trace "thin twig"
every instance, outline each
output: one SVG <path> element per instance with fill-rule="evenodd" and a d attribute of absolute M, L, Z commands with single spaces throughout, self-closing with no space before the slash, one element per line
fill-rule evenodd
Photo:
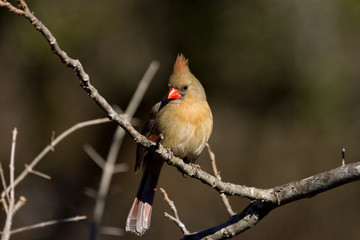
<path fill-rule="evenodd" d="M 17 0 L 18 4 L 21 9 L 25 11 L 29 11 L 28 7 L 25 1 L 26 0 Z"/>
<path fill-rule="evenodd" d="M 36 224 L 24 227 L 19 228 L 11 231 L 11 234 L 19 233 L 22 232 L 38 228 L 41 228 L 57 224 L 69 222 L 73 222 L 87 219 L 87 216 L 74 216 L 76 217 L 66 218 L 67 219 L 54 220 L 43 222 Z M 0 234 L 5 234 L 2 232 L 0 232 Z"/>
<path fill-rule="evenodd" d="M 108 118 L 100 118 L 102 119 L 97 119 L 81 122 L 74 125 L 70 128 L 65 131 L 57 137 L 38 154 L 32 161 L 15 180 L 14 183 L 14 187 L 18 185 L 31 171 L 47 153 L 51 152 L 52 149 L 65 138 L 75 131 L 84 127 L 105 123 L 110 121 L 109 120 Z M 4 195 L 10 191 L 10 186 L 9 186 L 2 192 L 1 197 L 6 196 Z"/>
<path fill-rule="evenodd" d="M 105 206 L 105 199 L 108 193 L 112 177 L 115 172 L 123 171 L 124 170 L 118 167 L 122 165 L 116 165 L 116 161 L 121 144 L 123 139 L 125 135 L 125 131 L 120 127 L 118 127 L 113 137 L 113 140 L 110 146 L 105 165 L 103 169 L 97 196 L 97 199 L 94 210 L 94 216 L 93 231 L 91 235 L 92 238 L 95 238 L 97 230 L 100 224 L 103 214 Z M 136 90 L 125 112 L 126 119 L 130 121 L 135 113 L 150 83 L 153 78 L 159 67 L 159 63 L 156 61 L 152 61 L 149 66 L 143 77 L 140 81 Z"/>
<path fill-rule="evenodd" d="M 164 196 L 164 199 L 168 204 L 169 205 L 173 212 L 174 216 L 173 216 L 166 212 L 163 214 L 167 217 L 172 221 L 176 223 L 176 224 L 184 234 L 185 235 L 191 234 L 190 233 L 186 228 L 185 224 L 181 221 L 179 217 L 178 212 L 175 205 L 173 201 L 169 199 L 168 195 L 164 189 L 162 188 L 160 188 L 160 189 Z"/>
<path fill-rule="evenodd" d="M 17 201 L 14 207 L 14 214 L 23 206 L 24 206 L 27 200 L 24 196 L 20 196 L 19 200 Z"/>
<path fill-rule="evenodd" d="M 15 201 L 15 194 L 14 177 L 15 165 L 14 167 L 15 157 L 16 140 L 17 134 L 17 130 L 15 127 L 12 133 L 12 139 L 11 152 L 9 169 L 10 171 L 10 198 L 7 215 L 5 225 L 3 231 L 2 240 L 6 240 L 10 239 L 11 232 L 11 228 L 14 211 Z"/>
<path fill-rule="evenodd" d="M 2 205 L 4 210 L 7 215 L 8 213 L 8 205 L 6 199 L 2 197 L 1 200 Z"/>
<path fill-rule="evenodd" d="M 208 143 L 206 144 L 211 161 L 212 166 L 214 174 L 220 181 L 221 179 L 220 173 L 218 170 L 216 164 L 215 155 L 212 151 L 209 144 Z M 231 205 L 230 205 L 228 197 L 223 193 L 220 193 L 220 196 L 227 211 L 230 216 L 230 217 L 235 215 L 236 214 L 232 209 Z"/>
<path fill-rule="evenodd" d="M 132 119 L 141 101 L 147 90 L 149 85 L 155 74 L 158 70 L 160 65 L 158 61 L 152 61 L 149 66 L 143 77 L 140 81 L 136 90 L 136 91 L 132 97 L 129 104 L 126 109 L 125 113 L 128 117 L 128 119 Z"/>
<path fill-rule="evenodd" d="M 129 169 L 129 165 L 126 163 L 118 163 L 120 164 L 116 164 L 113 169 L 113 172 L 114 174 L 128 171 Z"/>
<path fill-rule="evenodd" d="M 7 186 L 4 173 L 3 170 L 1 162 L 0 163 L 0 174 L 3 187 L 4 190 L 8 189 L 7 188 Z M 10 200 L 10 197 L 8 192 L 6 192 L 6 200 L 4 196 L 1 197 L 6 214 L 8 211 L 8 207 L 7 202 L 11 201 Z"/>
<path fill-rule="evenodd" d="M 15 7 L 10 3 L 6 1 L 0 1 L 0 7 L 4 7 L 8 8 L 9 11 L 19 15 L 24 15 L 25 13 L 26 12 L 22 10 Z"/>
<path fill-rule="evenodd" d="M 102 158 L 100 154 L 98 154 L 96 150 L 90 145 L 89 144 L 85 144 L 83 148 L 84 150 L 93 161 L 102 169 L 104 169 L 106 163 L 104 159 Z"/>
<path fill-rule="evenodd" d="M 55 149 L 53 145 L 53 141 L 55 137 L 55 131 L 52 131 L 50 142 L 51 150 L 52 151 L 53 151 L 54 153 Z"/>
<path fill-rule="evenodd" d="M 50 176 L 39 171 L 37 171 L 31 168 L 26 164 L 25 163 L 25 168 L 28 168 L 29 172 L 35 175 L 39 176 L 48 180 L 51 180 L 51 176 Z M 53 148 L 50 150 L 53 151 Z"/>

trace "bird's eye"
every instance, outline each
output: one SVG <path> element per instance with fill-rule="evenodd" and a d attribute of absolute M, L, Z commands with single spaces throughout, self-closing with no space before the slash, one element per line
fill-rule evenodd
<path fill-rule="evenodd" d="M 182 87 L 183 90 L 187 90 L 188 89 L 188 85 L 186 85 Z"/>

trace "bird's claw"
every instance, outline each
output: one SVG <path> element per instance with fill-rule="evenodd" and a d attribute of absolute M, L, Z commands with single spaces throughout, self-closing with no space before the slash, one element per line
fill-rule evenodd
<path fill-rule="evenodd" d="M 191 166 L 197 170 L 200 170 L 200 165 L 193 163 L 189 163 Z"/>
<path fill-rule="evenodd" d="M 198 175 L 198 173 L 200 170 L 200 165 L 192 163 L 189 163 L 189 164 L 192 168 L 192 170 L 190 174 L 191 176 Z"/>
<path fill-rule="evenodd" d="M 174 155 L 170 148 L 166 148 L 166 150 L 169 156 L 169 159 L 173 158 Z"/>

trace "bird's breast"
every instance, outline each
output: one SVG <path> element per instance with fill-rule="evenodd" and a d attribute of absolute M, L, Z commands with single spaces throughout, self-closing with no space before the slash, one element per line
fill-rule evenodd
<path fill-rule="evenodd" d="M 211 110 L 207 102 L 203 101 L 196 103 L 183 101 L 185 102 L 172 102 L 168 104 L 158 113 L 157 120 L 159 124 L 159 131 L 163 134 L 164 138 L 161 143 L 166 148 L 170 148 L 175 156 L 185 159 L 191 162 L 195 161 L 202 151 L 210 136 L 212 131 L 213 122 Z"/>

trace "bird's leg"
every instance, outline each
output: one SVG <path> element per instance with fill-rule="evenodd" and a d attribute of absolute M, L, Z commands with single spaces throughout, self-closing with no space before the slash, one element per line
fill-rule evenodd
<path fill-rule="evenodd" d="M 155 145 L 151 146 L 149 149 L 149 150 L 154 152 L 159 149 L 160 143 L 164 138 L 162 133 L 159 133 L 155 141 L 154 140 Z"/>
<path fill-rule="evenodd" d="M 155 140 L 157 141 L 155 142 L 157 147 L 159 147 L 160 142 L 164 139 L 164 137 L 162 133 L 161 133 L 157 136 L 159 137 Z"/>
<path fill-rule="evenodd" d="M 164 138 L 163 134 L 161 132 L 158 136 L 158 139 L 157 137 L 155 144 L 156 142 L 156 147 L 158 148 L 160 143 Z M 170 159 L 174 156 L 173 153 L 170 148 L 166 148 L 168 154 Z"/>

